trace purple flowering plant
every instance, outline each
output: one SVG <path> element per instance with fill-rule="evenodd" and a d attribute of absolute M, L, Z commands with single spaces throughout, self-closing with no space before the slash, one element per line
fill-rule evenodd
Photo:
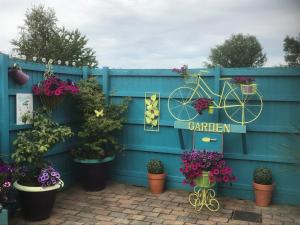
<path fill-rule="evenodd" d="M 0 161 L 0 203 L 3 204 L 8 200 L 7 194 L 12 188 L 12 184 L 14 180 L 15 176 L 15 169 L 12 165 L 4 163 L 5 162 Z"/>
<path fill-rule="evenodd" d="M 182 161 L 182 168 L 181 166 L 180 171 L 185 177 L 184 181 L 183 179 L 183 184 L 189 184 L 193 187 L 195 185 L 194 181 L 196 178 L 202 176 L 203 171 L 209 171 L 209 178 L 210 182 L 226 183 L 230 183 L 236 180 L 232 173 L 232 169 L 228 166 L 226 164 L 223 153 L 202 151 L 194 150 L 190 151 L 185 151 L 181 157 Z"/>
<path fill-rule="evenodd" d="M 202 114 L 202 111 L 209 108 L 210 105 L 212 105 L 212 99 L 204 98 L 200 98 L 196 100 L 194 104 L 194 107 L 196 111 L 200 114 Z"/>
<path fill-rule="evenodd" d="M 43 187 L 52 186 L 60 182 L 60 173 L 54 169 L 54 168 L 50 165 L 45 168 L 41 169 L 40 173 L 38 177 L 38 181 L 41 186 Z"/>
<path fill-rule="evenodd" d="M 231 79 L 231 82 L 237 84 L 241 84 L 248 85 L 252 84 L 255 80 L 254 78 L 243 76 L 237 76 L 239 77 L 235 77 Z"/>
<path fill-rule="evenodd" d="M 175 72 L 182 75 L 183 77 L 187 77 L 188 75 L 188 65 L 184 65 L 179 68 L 174 68 L 173 67 L 172 72 Z"/>

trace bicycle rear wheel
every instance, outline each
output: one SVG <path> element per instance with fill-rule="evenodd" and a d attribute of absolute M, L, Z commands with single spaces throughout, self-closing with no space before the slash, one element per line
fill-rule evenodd
<path fill-rule="evenodd" d="M 254 94 L 248 95 L 244 95 L 239 87 L 237 87 L 229 92 L 226 96 L 224 102 L 224 110 L 228 118 L 233 121 L 240 124 L 244 125 L 248 123 L 250 123 L 256 120 L 262 112 L 263 104 L 261 95 L 257 92 Z"/>
<path fill-rule="evenodd" d="M 195 101 L 200 98 L 200 94 L 190 87 L 180 87 L 176 89 L 169 95 L 168 103 L 168 107 L 169 111 L 173 118 L 174 118 L 179 121 L 189 121 L 194 119 L 198 114 L 194 107 Z"/>

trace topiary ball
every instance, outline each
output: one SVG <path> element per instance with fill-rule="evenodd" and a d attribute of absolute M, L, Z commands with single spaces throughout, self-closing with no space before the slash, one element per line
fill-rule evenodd
<path fill-rule="evenodd" d="M 153 159 L 148 162 L 147 167 L 148 173 L 155 174 L 163 174 L 164 172 L 164 166 L 162 162 L 160 160 L 156 159 Z"/>
<path fill-rule="evenodd" d="M 258 184 L 271 185 L 273 183 L 273 179 L 271 170 L 268 168 L 256 168 L 254 172 L 253 173 L 253 178 L 254 182 Z"/>

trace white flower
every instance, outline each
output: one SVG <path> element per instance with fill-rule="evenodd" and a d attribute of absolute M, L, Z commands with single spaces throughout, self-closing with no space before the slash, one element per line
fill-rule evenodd
<path fill-rule="evenodd" d="M 71 65 L 76 66 L 76 63 L 74 62 L 71 63 L 73 64 Z"/>
<path fill-rule="evenodd" d="M 56 62 L 60 65 L 61 64 L 61 60 L 59 60 Z"/>
<path fill-rule="evenodd" d="M 53 62 L 53 60 L 51 59 L 49 59 L 48 63 L 52 64 Z"/>
<path fill-rule="evenodd" d="M 65 65 L 68 66 L 69 65 L 69 61 L 65 61 Z"/>
<path fill-rule="evenodd" d="M 26 55 L 21 55 L 21 58 L 24 60 L 26 60 Z"/>
<path fill-rule="evenodd" d="M 35 62 L 37 61 L 37 57 L 35 55 L 33 58 L 34 63 Z"/>
<path fill-rule="evenodd" d="M 45 63 L 46 62 L 46 58 L 42 58 L 42 62 Z"/>

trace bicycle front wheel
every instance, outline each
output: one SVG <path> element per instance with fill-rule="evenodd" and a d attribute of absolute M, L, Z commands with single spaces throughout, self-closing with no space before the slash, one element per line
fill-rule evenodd
<path fill-rule="evenodd" d="M 189 121 L 194 119 L 198 114 L 194 107 L 195 101 L 200 98 L 200 94 L 194 89 L 190 87 L 180 87 L 176 89 L 169 95 L 168 103 L 168 107 L 169 111 L 173 118 L 174 118 L 179 121 Z"/>
<path fill-rule="evenodd" d="M 244 95 L 239 87 L 237 87 L 229 92 L 226 96 L 224 102 L 224 110 L 228 118 L 233 121 L 240 124 L 244 125 L 252 122 L 258 118 L 262 111 L 263 105 L 262 98 L 258 92 L 254 94 L 248 95 Z"/>

